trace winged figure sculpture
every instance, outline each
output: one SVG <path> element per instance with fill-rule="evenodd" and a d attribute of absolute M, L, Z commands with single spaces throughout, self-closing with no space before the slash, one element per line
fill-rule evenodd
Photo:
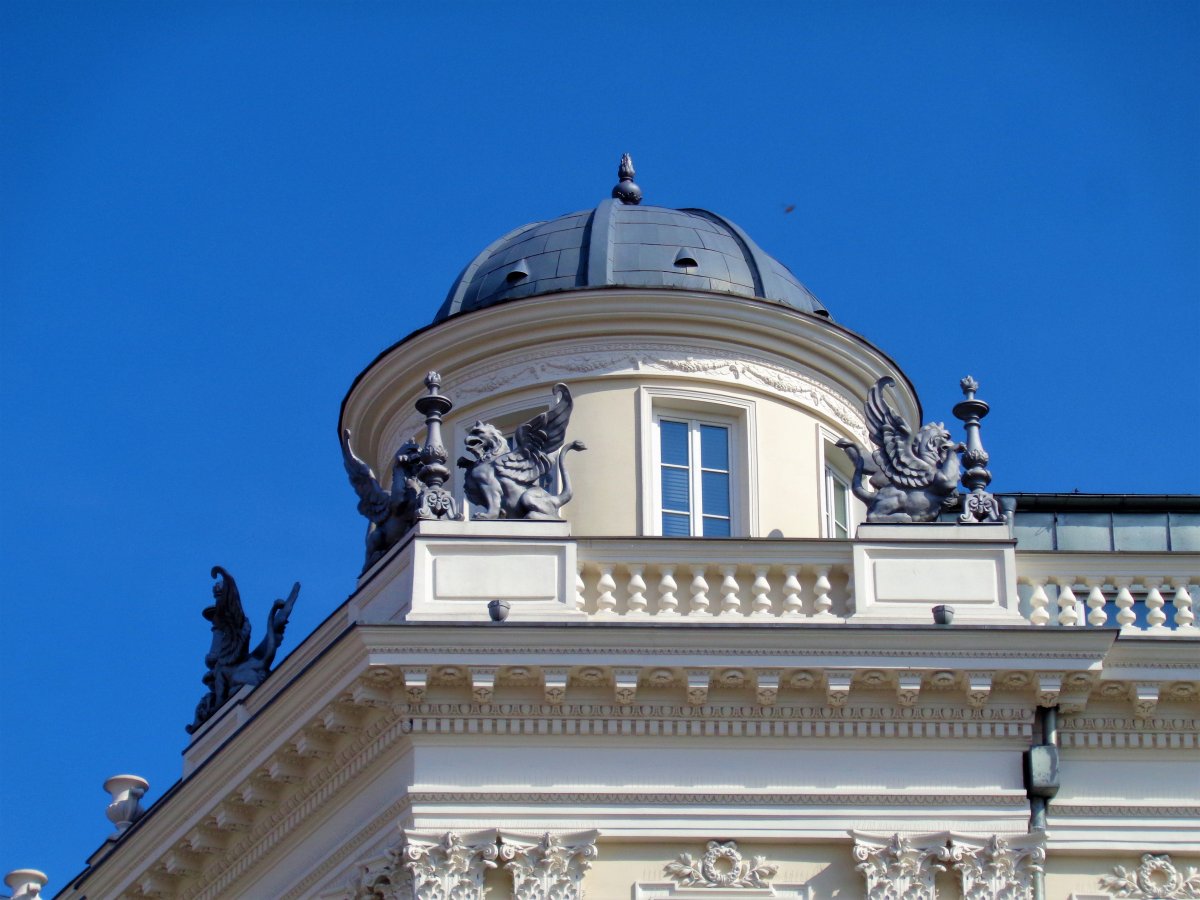
<path fill-rule="evenodd" d="M 352 486 L 359 498 L 358 512 L 369 520 L 364 571 L 381 558 L 415 523 L 418 505 L 418 496 L 423 486 L 418 477 L 423 464 L 420 455 L 421 447 L 411 438 L 402 444 L 393 457 L 391 490 L 384 489 L 368 464 L 354 454 L 350 444 L 351 432 L 345 428 L 342 433 L 342 448 L 344 465 Z"/>
<path fill-rule="evenodd" d="M 514 435 L 512 447 L 499 429 L 489 423 L 478 421 L 471 427 L 465 440 L 466 449 L 470 456 L 459 457 L 457 465 L 465 470 L 465 492 L 467 499 L 481 510 L 474 515 L 482 519 L 516 519 L 549 520 L 559 519 L 558 510 L 571 499 L 572 490 L 563 459 L 569 450 L 586 450 L 584 443 L 577 440 L 563 445 L 574 401 L 567 386 L 560 383 L 553 386 L 557 402 L 547 410 L 518 427 Z M 562 484 L 559 494 L 552 493 L 546 483 L 555 473 Z"/>
<path fill-rule="evenodd" d="M 209 689 L 197 705 L 193 723 L 185 727 L 191 735 L 244 686 L 256 687 L 263 682 L 269 673 L 300 589 L 299 583 L 295 583 L 287 599 L 276 599 L 269 612 L 266 633 L 254 651 L 249 650 L 251 627 L 243 609 L 238 588 L 231 574 L 219 566 L 213 566 L 211 576 L 216 580 L 212 589 L 214 604 L 204 609 L 201 615 L 212 623 L 212 642 L 205 660 L 207 670 L 202 680 Z"/>
<path fill-rule="evenodd" d="M 860 445 L 847 439 L 836 442 L 850 457 L 854 465 L 853 494 L 868 505 L 867 523 L 934 522 L 943 508 L 952 508 L 958 504 L 957 489 L 960 476 L 959 453 L 965 449 L 965 444 L 953 440 L 943 423 L 928 423 L 914 433 L 907 421 L 888 404 L 885 391 L 895 385 L 894 379 L 886 376 L 879 379 L 869 391 L 865 411 L 869 437 L 877 448 L 868 455 Z M 870 490 L 862 484 L 864 476 L 868 479 Z"/>

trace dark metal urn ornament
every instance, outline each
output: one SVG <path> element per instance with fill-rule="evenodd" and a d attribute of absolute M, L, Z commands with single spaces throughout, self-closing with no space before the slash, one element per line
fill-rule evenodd
<path fill-rule="evenodd" d="M 961 479 L 963 485 L 970 492 L 963 497 L 963 511 L 958 520 L 961 524 L 994 523 L 1006 521 L 1006 517 L 996 497 L 985 489 L 993 478 L 988 468 L 989 456 L 983 447 L 980 437 L 981 420 L 987 415 L 990 405 L 974 396 L 980 384 L 969 375 L 959 382 L 965 398 L 953 407 L 953 414 L 964 423 L 967 434 L 966 446 L 962 459 L 967 468 Z"/>
<path fill-rule="evenodd" d="M 470 456 L 460 457 L 456 464 L 465 470 L 464 486 L 467 499 L 482 510 L 472 518 L 499 519 L 558 520 L 558 510 L 572 499 L 571 483 L 565 467 L 565 456 L 568 451 L 587 449 L 583 442 L 576 440 L 564 445 L 565 434 L 573 407 L 573 400 L 567 385 L 560 383 L 553 388 L 559 401 L 549 409 L 518 427 L 514 435 L 515 448 L 511 448 L 500 430 L 490 423 L 476 421 L 469 431 L 464 443 Z M 559 494 L 552 493 L 546 484 L 555 474 L 561 483 Z"/>
<path fill-rule="evenodd" d="M 448 457 L 441 438 L 442 417 L 453 407 L 452 401 L 439 393 L 441 381 L 438 372 L 429 372 L 425 379 L 428 393 L 416 401 L 415 406 L 426 418 L 427 433 L 424 445 L 418 444 L 413 436 L 400 446 L 393 457 L 391 490 L 385 490 L 368 464 L 354 454 L 350 443 L 351 433 L 347 428 L 342 431 L 342 448 L 344 464 L 352 486 L 359 497 L 358 512 L 370 521 L 366 541 L 365 571 L 385 555 L 420 519 L 453 518 L 456 514 L 455 499 L 443 486 L 451 474 L 446 464 Z"/>
<path fill-rule="evenodd" d="M 855 466 L 852 488 L 854 495 L 868 505 L 866 521 L 870 523 L 934 522 L 943 509 L 957 506 L 957 489 L 960 471 L 958 455 L 965 445 L 955 442 L 942 423 L 928 423 L 914 433 L 906 420 L 888 405 L 885 390 L 895 384 L 894 378 L 883 376 L 869 390 L 865 411 L 869 437 L 876 448 L 869 457 L 861 446 L 851 440 L 840 440 L 836 444 L 849 455 Z M 862 483 L 864 475 L 869 477 L 870 491 Z"/>
<path fill-rule="evenodd" d="M 627 205 L 637 205 L 641 203 L 643 196 L 641 188 L 634 182 L 635 172 L 630 154 L 624 153 L 621 159 L 618 170 L 619 183 L 612 189 L 612 197 Z"/>
<path fill-rule="evenodd" d="M 275 600 L 268 616 L 266 633 L 260 643 L 253 651 L 249 650 L 251 626 L 243 610 L 238 589 L 233 577 L 220 566 L 213 566 L 210 576 L 216 579 L 212 589 L 215 604 L 205 608 L 201 613 L 212 625 L 212 644 L 205 660 L 207 670 L 202 680 L 209 689 L 197 705 L 193 723 L 186 727 L 187 734 L 192 734 L 244 686 L 258 687 L 269 673 L 300 589 L 300 583 L 295 583 L 288 598 Z"/>

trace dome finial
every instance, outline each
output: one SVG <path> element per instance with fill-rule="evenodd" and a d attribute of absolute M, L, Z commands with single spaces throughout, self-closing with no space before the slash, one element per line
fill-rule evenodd
<path fill-rule="evenodd" d="M 626 153 L 622 155 L 618 170 L 619 184 L 613 188 L 612 197 L 627 205 L 635 205 L 640 204 L 643 195 L 639 186 L 633 182 L 635 171 L 630 154 Z"/>

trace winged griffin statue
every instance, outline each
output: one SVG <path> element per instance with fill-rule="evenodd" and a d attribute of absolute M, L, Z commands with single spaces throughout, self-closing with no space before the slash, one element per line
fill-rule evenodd
<path fill-rule="evenodd" d="M 418 477 L 423 464 L 420 454 L 421 448 L 412 437 L 400 446 L 393 457 L 391 491 L 384 489 L 368 464 L 354 454 L 350 444 L 351 433 L 348 428 L 342 430 L 342 447 L 344 466 L 359 500 L 357 511 L 371 522 L 366 540 L 366 556 L 364 571 L 381 558 L 416 523 L 419 494 L 424 486 Z"/>
<path fill-rule="evenodd" d="M 928 423 L 914 434 L 907 421 L 888 405 L 885 391 L 896 384 L 893 378 L 885 376 L 879 379 L 869 391 L 865 411 L 869 436 L 876 449 L 868 456 L 862 447 L 853 441 L 841 440 L 836 443 L 851 457 L 855 468 L 852 484 L 853 494 L 869 506 L 866 521 L 870 523 L 934 522 L 942 508 L 952 509 L 958 505 L 957 487 L 960 475 L 959 453 L 965 449 L 965 444 L 955 441 L 942 423 Z M 864 475 L 869 476 L 870 491 L 862 483 Z"/>
<path fill-rule="evenodd" d="M 213 586 L 214 605 L 205 608 L 201 614 L 212 623 L 212 642 L 205 660 L 207 670 L 202 680 L 209 690 L 196 706 L 194 722 L 186 727 L 187 733 L 192 734 L 244 686 L 256 687 L 264 681 L 269 673 L 300 589 L 299 582 L 295 583 L 287 599 L 276 599 L 269 613 L 266 634 L 254 651 L 249 650 L 251 627 L 242 607 L 239 590 L 232 576 L 220 566 L 213 566 L 211 576 L 216 580 Z"/>
<path fill-rule="evenodd" d="M 501 432 L 492 424 L 478 421 L 471 427 L 465 440 L 466 449 L 470 455 L 458 458 L 457 465 L 465 470 L 465 493 L 468 500 L 483 511 L 473 514 L 482 519 L 558 520 L 558 510 L 571 499 L 572 490 L 563 460 L 569 450 L 586 450 L 584 443 L 576 440 L 564 445 L 565 434 L 573 407 L 573 400 L 567 385 L 560 383 L 553 387 L 558 401 L 547 410 L 517 428 L 513 440 L 515 447 L 511 447 Z M 551 493 L 546 484 L 555 470 L 562 487 L 558 494 Z"/>

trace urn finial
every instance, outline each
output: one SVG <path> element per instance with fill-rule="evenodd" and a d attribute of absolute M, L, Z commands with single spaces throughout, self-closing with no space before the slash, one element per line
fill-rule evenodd
<path fill-rule="evenodd" d="M 961 524 L 1002 522 L 1007 519 L 995 496 L 986 490 L 993 476 L 988 469 L 989 457 L 982 444 L 980 436 L 981 421 L 989 412 L 989 405 L 975 396 L 979 388 L 979 382 L 968 374 L 959 383 L 965 399 L 953 407 L 953 414 L 963 422 L 967 435 L 966 448 L 963 454 L 963 463 L 967 467 L 960 481 L 970 492 L 963 498 L 963 511 L 958 519 Z"/>
<path fill-rule="evenodd" d="M 619 183 L 613 188 L 612 197 L 627 205 L 639 205 L 643 197 L 641 188 L 634 182 L 635 172 L 630 154 L 624 153 L 621 159 L 618 170 Z"/>

